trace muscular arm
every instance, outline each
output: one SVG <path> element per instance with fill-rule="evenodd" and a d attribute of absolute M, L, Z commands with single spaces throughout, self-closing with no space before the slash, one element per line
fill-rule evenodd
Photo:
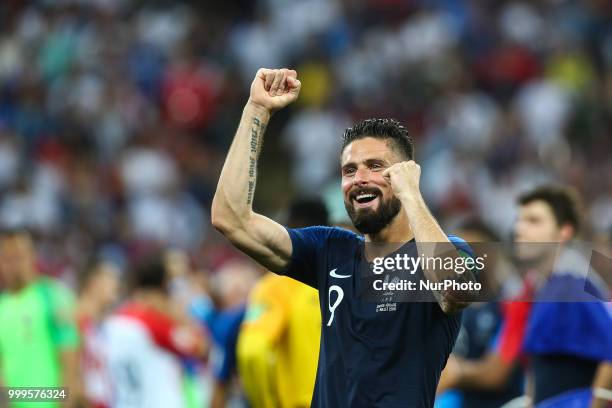
<path fill-rule="evenodd" d="M 459 258 L 461 256 L 450 241 L 428 209 L 421 195 L 403 200 L 409 202 L 403 206 L 408 213 L 408 218 L 410 222 L 410 227 L 413 232 L 419 254 L 424 254 L 426 258 L 443 257 Z M 457 294 L 447 291 L 437 291 L 434 293 L 443 311 L 448 314 L 454 314 L 466 307 L 470 303 L 462 299 L 462 294 Z M 432 268 L 424 267 L 423 270 L 426 278 L 432 282 L 440 282 L 446 279 L 465 280 L 470 272 L 465 272 L 461 275 L 454 273 L 454 271 L 439 270 Z"/>
<path fill-rule="evenodd" d="M 408 161 L 395 164 L 385 171 L 385 176 L 389 178 L 393 188 L 401 202 L 407 217 L 416 242 L 418 253 L 430 259 L 439 257 L 444 258 L 450 257 L 456 259 L 461 257 L 461 255 L 447 237 L 429 210 L 421 195 L 419 187 L 420 167 L 413 161 Z M 469 300 L 476 294 L 465 291 L 448 291 L 434 291 L 434 295 L 442 310 L 448 314 L 454 314 L 469 305 Z M 474 280 L 473 274 L 468 269 L 460 274 L 452 270 L 440 269 L 427 265 L 422 268 L 426 278 L 432 282 L 441 282 L 447 279 L 451 279 L 461 283 Z"/>
<path fill-rule="evenodd" d="M 285 106 L 295 100 L 299 92 L 300 84 L 296 77 L 295 71 L 287 70 L 273 70 L 259 69 L 251 87 L 251 96 L 244 109 L 240 123 L 222 170 L 212 206 L 212 224 L 236 246 L 270 271 L 279 272 L 285 268 L 291 257 L 291 241 L 285 228 L 268 218 L 253 212 L 252 205 L 255 190 L 257 167 L 257 162 L 263 141 L 264 132 L 272 112 Z"/>

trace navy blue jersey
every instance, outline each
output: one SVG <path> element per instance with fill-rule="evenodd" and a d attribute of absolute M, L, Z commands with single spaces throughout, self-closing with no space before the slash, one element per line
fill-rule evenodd
<path fill-rule="evenodd" d="M 293 245 L 292 258 L 284 274 L 318 289 L 322 316 L 322 335 L 316 383 L 311 407 L 333 408 L 378 407 L 392 408 L 401 407 L 433 407 L 436 389 L 440 374 L 454 345 L 460 326 L 460 314 L 448 317 L 436 302 L 401 302 L 381 304 L 360 299 L 360 295 L 364 281 L 360 276 L 362 263 L 367 262 L 363 257 L 364 239 L 348 230 L 326 227 L 288 229 Z M 470 249 L 465 242 L 455 237 L 448 238 L 463 250 Z"/>

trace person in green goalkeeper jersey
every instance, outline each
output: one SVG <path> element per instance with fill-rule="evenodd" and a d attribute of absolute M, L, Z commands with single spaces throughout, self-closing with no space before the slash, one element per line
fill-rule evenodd
<path fill-rule="evenodd" d="M 41 276 L 37 273 L 34 243 L 28 231 L 19 229 L 0 232 L 0 280 L 4 289 L 0 294 L 0 385 L 7 387 L 67 387 L 69 401 L 61 406 L 70 407 L 76 406 L 80 391 L 78 376 L 78 332 L 74 317 L 74 299 L 72 293 L 58 282 L 50 278 Z M 12 408 L 23 407 L 33 407 L 31 402 L 14 402 L 8 405 Z M 45 407 L 60 406 L 49 403 L 45 403 Z"/>

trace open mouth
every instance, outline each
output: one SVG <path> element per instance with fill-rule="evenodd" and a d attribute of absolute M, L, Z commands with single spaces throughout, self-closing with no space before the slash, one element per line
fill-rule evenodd
<path fill-rule="evenodd" d="M 358 191 L 352 195 L 352 200 L 355 206 L 355 207 L 362 208 L 369 207 L 375 205 L 378 200 L 380 193 L 372 191 Z"/>

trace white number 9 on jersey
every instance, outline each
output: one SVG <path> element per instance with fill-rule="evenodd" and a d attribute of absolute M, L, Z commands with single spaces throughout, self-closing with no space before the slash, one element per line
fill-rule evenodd
<path fill-rule="evenodd" d="M 328 308 L 330 312 L 330 318 L 327 324 L 328 328 L 331 325 L 334 319 L 334 314 L 336 309 L 339 305 L 343 299 L 344 293 L 341 287 L 336 285 L 329 286 L 328 295 Z M 333 304 L 331 302 L 331 296 L 332 292 L 337 292 L 337 297 Z"/>

